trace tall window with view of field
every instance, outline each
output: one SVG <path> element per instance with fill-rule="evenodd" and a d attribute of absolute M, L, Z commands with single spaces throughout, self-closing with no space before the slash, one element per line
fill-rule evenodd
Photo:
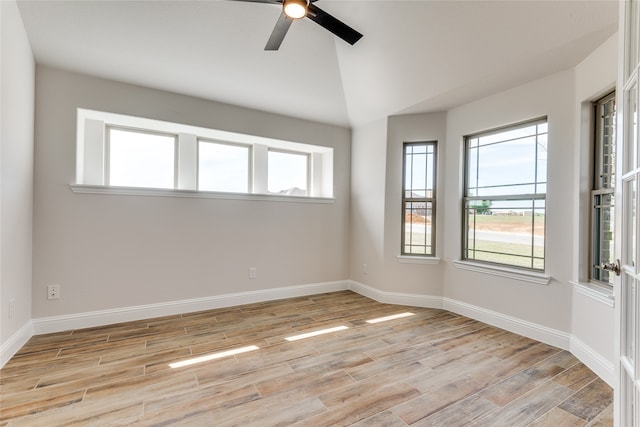
<path fill-rule="evenodd" d="M 401 251 L 402 255 L 435 257 L 435 200 L 437 153 L 435 140 L 428 142 L 405 142 L 403 146 L 403 169 L 402 216 Z"/>
<path fill-rule="evenodd" d="M 463 211 L 464 229 L 462 259 L 467 260 L 539 271 L 545 271 L 545 233 L 547 158 L 547 118 L 542 118 L 494 130 L 490 130 L 465 137 L 465 181 Z"/>
<path fill-rule="evenodd" d="M 616 118 L 615 91 L 598 100 L 594 104 L 595 130 L 594 139 L 593 174 L 593 185 L 591 193 L 592 210 L 591 215 L 591 259 L 590 280 L 600 285 L 613 286 L 614 275 L 611 271 L 605 270 L 601 265 L 614 261 L 614 211 L 615 177 Z"/>

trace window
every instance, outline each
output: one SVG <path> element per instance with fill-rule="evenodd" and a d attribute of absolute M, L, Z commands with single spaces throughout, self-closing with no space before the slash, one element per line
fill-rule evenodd
<path fill-rule="evenodd" d="M 301 196 L 307 195 L 309 163 L 309 157 L 306 153 L 287 152 L 283 151 L 269 150 L 268 155 L 268 193 Z"/>
<path fill-rule="evenodd" d="M 463 259 L 490 263 L 513 267 L 544 271 L 545 235 L 545 210 L 547 163 L 547 122 L 545 118 L 465 137 L 465 160 L 464 217 Z"/>
<path fill-rule="evenodd" d="M 614 92 L 595 102 L 594 105 L 595 121 L 593 175 L 593 189 L 591 193 L 592 210 L 591 217 L 591 260 L 590 279 L 599 284 L 613 286 L 614 275 L 601 267 L 602 263 L 614 262 L 614 200 L 615 184 L 616 110 Z"/>
<path fill-rule="evenodd" d="M 401 254 L 406 255 L 435 256 L 435 208 L 436 170 L 436 142 L 406 142 L 403 147 L 403 162 L 402 223 Z"/>
<path fill-rule="evenodd" d="M 174 188 L 176 135 L 159 134 L 137 130 L 108 127 L 108 134 L 107 154 L 108 170 L 108 183 L 112 186 L 142 187 L 151 188 Z"/>
<path fill-rule="evenodd" d="M 204 191 L 236 192 L 243 193 L 249 192 L 250 146 L 226 144 L 208 140 L 198 140 L 198 189 Z"/>
<path fill-rule="evenodd" d="M 333 195 L 333 147 L 313 145 L 156 120 L 90 110 L 77 109 L 76 183 L 70 185 L 75 192 L 134 194 L 189 197 L 271 199 L 281 196 L 293 200 L 292 196 L 314 198 L 318 203 L 331 202 L 316 199 L 331 199 Z"/>

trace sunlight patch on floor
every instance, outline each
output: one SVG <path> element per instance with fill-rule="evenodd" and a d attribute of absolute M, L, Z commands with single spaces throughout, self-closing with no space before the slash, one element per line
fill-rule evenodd
<path fill-rule="evenodd" d="M 169 364 L 170 368 L 178 368 L 192 365 L 209 361 L 239 354 L 257 350 L 260 348 L 252 344 L 252 346 L 248 346 L 215 353 L 210 354 L 189 359 Z"/>
<path fill-rule="evenodd" d="M 288 341 L 295 341 L 308 338 L 330 333 L 344 330 L 349 329 L 347 326 L 336 326 L 338 327 L 329 328 L 316 331 L 302 334 L 284 338 Z"/>
<path fill-rule="evenodd" d="M 401 318 L 409 317 L 414 315 L 414 313 L 410 312 L 406 312 L 402 313 L 386 316 L 365 321 L 370 324 L 374 324 Z"/>

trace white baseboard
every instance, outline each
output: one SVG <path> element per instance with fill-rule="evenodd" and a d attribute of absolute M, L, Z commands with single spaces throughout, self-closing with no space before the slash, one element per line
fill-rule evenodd
<path fill-rule="evenodd" d="M 520 319 L 470 304 L 444 297 L 388 292 L 379 290 L 355 281 L 350 281 L 349 289 L 379 302 L 393 304 L 442 309 L 466 316 L 503 329 L 567 350 L 570 348 L 570 335 L 566 333 L 531 322 Z"/>
<path fill-rule="evenodd" d="M 443 298 L 443 309 L 466 316 L 517 334 L 528 337 L 565 350 L 570 350 L 570 334 L 551 328 L 487 309 L 466 303 L 448 298 Z"/>
<path fill-rule="evenodd" d="M 570 351 L 575 356 L 595 373 L 612 387 L 614 387 L 615 379 L 615 368 L 614 364 L 602 356 L 576 337 L 572 336 L 570 344 Z"/>
<path fill-rule="evenodd" d="M 25 325 L 0 347 L 0 368 L 34 335 L 99 326 L 123 322 L 240 305 L 296 297 L 339 291 L 348 289 L 382 303 L 420 307 L 444 309 L 569 351 L 609 384 L 613 384 L 614 372 L 613 364 L 594 351 L 580 340 L 567 333 L 470 304 L 444 297 L 402 293 L 383 291 L 352 280 L 339 281 L 277 288 L 153 304 L 136 306 L 35 319 Z"/>
<path fill-rule="evenodd" d="M 43 318 L 33 319 L 33 334 L 40 334 L 92 327 L 124 322 L 220 308 L 267 301 L 332 292 L 349 289 L 349 283 L 345 281 L 319 283 L 229 294 L 176 301 L 104 310 Z"/>
<path fill-rule="evenodd" d="M 355 281 L 350 280 L 349 283 L 349 289 L 361 295 L 382 303 L 410 306 L 442 309 L 442 298 L 433 296 L 412 294 L 402 293 L 383 291 Z"/>
<path fill-rule="evenodd" d="M 32 321 L 29 321 L 24 325 L 5 342 L 0 347 L 0 368 L 2 368 L 20 349 L 32 337 L 33 333 Z"/>

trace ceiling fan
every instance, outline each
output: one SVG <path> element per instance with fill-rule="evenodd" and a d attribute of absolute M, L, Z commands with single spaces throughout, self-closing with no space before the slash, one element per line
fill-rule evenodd
<path fill-rule="evenodd" d="M 313 21 L 347 42 L 352 45 L 356 43 L 363 35 L 326 12 L 314 5 L 317 0 L 234 0 L 236 1 L 275 4 L 282 5 L 282 12 L 265 46 L 265 50 L 272 51 L 278 50 L 290 26 L 294 20 L 306 17 Z"/>

